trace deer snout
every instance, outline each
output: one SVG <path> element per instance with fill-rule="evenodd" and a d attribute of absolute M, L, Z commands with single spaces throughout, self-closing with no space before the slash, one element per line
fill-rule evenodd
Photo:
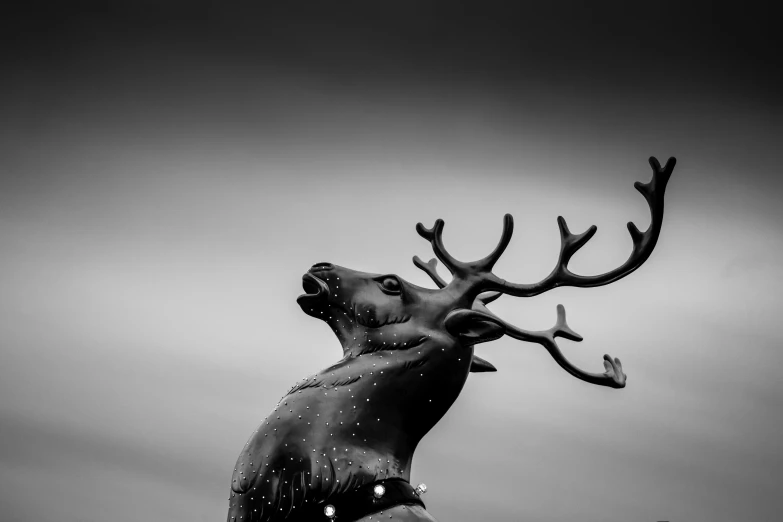
<path fill-rule="evenodd" d="M 313 273 L 321 271 L 325 271 L 332 270 L 334 269 L 334 265 L 330 263 L 323 262 L 313 265 L 309 270 L 309 272 Z"/>

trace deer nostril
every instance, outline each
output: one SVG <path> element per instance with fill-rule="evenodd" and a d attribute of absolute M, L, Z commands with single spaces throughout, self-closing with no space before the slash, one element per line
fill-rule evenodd
<path fill-rule="evenodd" d="M 314 272 L 330 270 L 334 269 L 334 265 L 330 263 L 322 262 L 323 263 L 318 263 L 312 266 L 309 271 Z"/>

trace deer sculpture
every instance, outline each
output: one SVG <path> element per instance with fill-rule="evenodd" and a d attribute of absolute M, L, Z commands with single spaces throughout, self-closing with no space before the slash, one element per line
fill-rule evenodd
<path fill-rule="evenodd" d="M 395 520 L 434 521 L 421 500 L 425 485 L 415 488 L 409 484 L 413 454 L 418 443 L 455 402 L 470 372 L 496 371 L 491 364 L 473 354 L 474 345 L 507 336 L 542 345 L 565 371 L 587 383 L 623 389 L 627 378 L 619 359 L 604 355 L 604 373 L 583 372 L 567 360 L 556 343 L 558 337 L 580 342 L 583 338 L 568 327 L 563 306 L 558 304 L 556 325 L 546 331 L 527 331 L 512 325 L 493 314 L 486 306 L 503 294 L 528 298 L 561 286 L 594 287 L 618 281 L 640 267 L 650 257 L 660 234 L 663 218 L 665 188 L 676 163 L 671 157 L 663 168 L 655 158 L 649 158 L 653 173 L 651 182 L 634 184 L 650 206 L 651 224 L 643 233 L 631 222 L 627 223 L 634 249 L 621 266 L 601 275 L 587 276 L 572 273 L 567 266 L 571 258 L 598 230 L 594 225 L 581 234 L 571 234 L 564 219 L 558 216 L 561 244 L 557 265 L 548 276 L 534 284 L 510 283 L 491 272 L 509 243 L 513 230 L 513 217 L 505 214 L 501 239 L 492 253 L 475 262 L 461 262 L 448 253 L 442 239 L 444 220 L 437 220 L 431 229 L 418 224 L 416 232 L 430 243 L 437 259 L 452 273 L 448 283 L 436 273 L 437 260 L 412 259 L 435 283 L 437 290 L 417 286 L 393 274 L 363 273 L 328 263 L 316 263 L 302 276 L 305 293 L 296 300 L 305 313 L 326 322 L 342 344 L 343 357 L 331 366 L 294 384 L 251 436 L 241 452 L 233 473 L 227 522 L 291 522 Z"/>

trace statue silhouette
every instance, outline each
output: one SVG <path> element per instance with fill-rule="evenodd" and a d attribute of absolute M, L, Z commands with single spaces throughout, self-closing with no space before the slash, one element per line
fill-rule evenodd
<path fill-rule="evenodd" d="M 501 239 L 492 253 L 475 262 L 461 262 L 449 254 L 442 241 L 443 221 L 438 219 L 430 230 L 419 223 L 416 232 L 430 242 L 435 254 L 453 276 L 448 283 L 437 274 L 435 258 L 426 263 L 414 256 L 414 263 L 431 277 L 438 289 L 421 288 L 393 274 L 364 273 L 328 263 L 316 263 L 302 277 L 305 293 L 296 300 L 305 313 L 328 323 L 343 347 L 343 357 L 331 366 L 296 383 L 255 430 L 241 452 L 232 476 L 228 522 L 295 522 L 376 520 L 380 515 L 397 520 L 432 521 L 421 498 L 426 488 L 409 484 L 412 457 L 418 443 L 456 401 L 470 372 L 496 371 L 490 363 L 474 355 L 473 346 L 505 336 L 542 345 L 566 372 L 589 383 L 623 389 L 627 380 L 619 359 L 604 355 L 604 373 L 589 373 L 574 366 L 563 355 L 554 339 L 583 340 L 566 323 L 564 307 L 558 304 L 556 325 L 546 331 L 528 331 L 509 324 L 492 313 L 486 306 L 503 294 L 529 298 L 560 286 L 593 287 L 613 283 L 634 271 L 648 259 L 658 239 L 663 221 L 664 192 L 676 161 L 671 157 L 663 168 L 655 158 L 649 158 L 654 173 L 650 184 L 634 184 L 650 206 L 651 224 L 644 233 L 628 222 L 634 250 L 624 264 L 608 272 L 593 276 L 576 275 L 567 268 L 571 258 L 597 232 L 594 225 L 581 234 L 571 234 L 562 216 L 558 218 L 562 245 L 557 264 L 549 275 L 535 284 L 510 283 L 491 272 L 512 237 L 514 219 L 506 214 Z"/>

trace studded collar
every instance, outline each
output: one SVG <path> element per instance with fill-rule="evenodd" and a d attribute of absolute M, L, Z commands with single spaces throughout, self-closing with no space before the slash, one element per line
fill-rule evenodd
<path fill-rule="evenodd" d="M 378 513 L 399 505 L 417 505 L 426 508 L 420 496 L 422 489 L 416 489 L 404 479 L 398 478 L 390 478 L 366 484 L 352 490 L 332 496 L 327 500 L 311 505 L 291 519 L 291 522 L 352 522 L 371 514 Z"/>

